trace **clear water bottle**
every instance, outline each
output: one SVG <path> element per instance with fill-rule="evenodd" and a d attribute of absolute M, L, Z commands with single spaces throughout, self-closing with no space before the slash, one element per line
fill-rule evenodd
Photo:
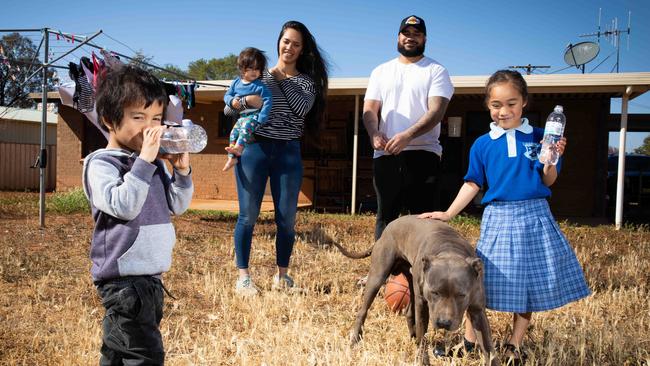
<path fill-rule="evenodd" d="M 203 150 L 207 144 L 207 132 L 200 126 L 187 119 L 183 119 L 181 125 L 173 125 L 168 127 L 163 134 L 161 138 L 160 153 L 167 154 L 174 154 L 188 152 L 193 153 L 197 153 Z"/>
<path fill-rule="evenodd" d="M 553 112 L 548 117 L 545 126 L 544 135 L 540 154 L 539 161 L 544 164 L 556 165 L 558 161 L 559 157 L 556 145 L 563 135 L 566 122 L 566 118 L 563 112 L 563 107 L 560 105 L 556 105 Z"/>

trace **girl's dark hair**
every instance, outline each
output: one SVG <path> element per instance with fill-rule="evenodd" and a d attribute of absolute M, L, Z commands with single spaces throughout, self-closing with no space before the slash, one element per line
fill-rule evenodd
<path fill-rule="evenodd" d="M 127 65 L 122 66 L 122 67 L 108 71 L 104 77 L 100 80 L 96 93 L 96 109 L 100 124 L 104 130 L 109 131 L 102 121 L 112 124 L 114 128 L 119 127 L 124 116 L 124 108 L 136 105 L 143 105 L 147 108 L 155 102 L 159 103 L 164 107 L 167 107 L 168 96 L 165 90 L 163 83 L 150 73 L 138 67 Z M 165 108 L 163 108 L 163 119 L 164 117 Z"/>
<path fill-rule="evenodd" d="M 279 48 L 282 37 L 286 30 L 290 28 L 299 32 L 302 37 L 302 51 L 297 61 L 296 67 L 298 71 L 307 75 L 312 78 L 315 84 L 316 94 L 314 104 L 305 119 L 306 133 L 309 140 L 317 139 L 324 119 L 328 86 L 328 62 L 322 54 L 323 52 L 318 46 L 313 36 L 308 29 L 303 23 L 291 20 L 287 22 L 283 25 L 277 41 L 276 49 L 279 57 Z"/>
<path fill-rule="evenodd" d="M 238 68 L 241 72 L 248 68 L 255 70 L 259 70 L 261 74 L 266 68 L 267 60 L 265 55 L 263 51 L 253 47 L 247 47 L 241 51 L 237 60 L 237 64 Z"/>
<path fill-rule="evenodd" d="M 509 70 L 498 70 L 490 76 L 486 84 L 485 89 L 485 103 L 488 104 L 489 97 L 492 87 L 496 84 L 507 82 L 512 83 L 514 87 L 518 90 L 522 97 L 524 102 L 528 102 L 528 97 L 527 84 L 525 80 L 521 74 L 517 71 Z"/>

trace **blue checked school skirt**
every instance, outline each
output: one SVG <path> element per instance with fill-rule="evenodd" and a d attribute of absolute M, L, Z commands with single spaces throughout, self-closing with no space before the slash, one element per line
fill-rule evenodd
<path fill-rule="evenodd" d="M 556 308 L 589 295 L 590 291 L 586 284 L 582 270 L 572 249 L 552 216 L 546 199 L 532 199 L 519 201 L 500 201 L 492 202 L 485 208 L 481 225 L 481 232 L 476 251 L 484 264 L 484 280 L 487 304 L 487 308 L 499 311 L 521 313 L 548 310 Z"/>

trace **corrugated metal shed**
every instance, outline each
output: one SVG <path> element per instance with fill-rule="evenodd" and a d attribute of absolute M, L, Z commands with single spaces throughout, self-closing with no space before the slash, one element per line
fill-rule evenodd
<path fill-rule="evenodd" d="M 40 126 L 42 115 L 42 111 L 13 108 L 0 107 L 0 190 L 39 190 L 39 169 L 32 168 L 40 151 Z M 56 139 L 57 117 L 55 113 L 47 112 L 47 139 L 48 165 L 46 173 L 46 189 L 51 190 L 55 189 L 56 173 Z"/>

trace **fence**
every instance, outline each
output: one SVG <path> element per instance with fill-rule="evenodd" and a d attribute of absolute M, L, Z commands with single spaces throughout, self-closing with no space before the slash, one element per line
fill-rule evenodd
<path fill-rule="evenodd" d="M 36 144 L 25 144 L 0 142 L 0 190 L 15 190 L 24 191 L 26 190 L 39 191 L 39 168 L 32 168 L 39 153 L 40 145 Z M 48 192 L 54 190 L 56 185 L 56 145 L 48 145 L 47 150 L 46 189 Z"/>

